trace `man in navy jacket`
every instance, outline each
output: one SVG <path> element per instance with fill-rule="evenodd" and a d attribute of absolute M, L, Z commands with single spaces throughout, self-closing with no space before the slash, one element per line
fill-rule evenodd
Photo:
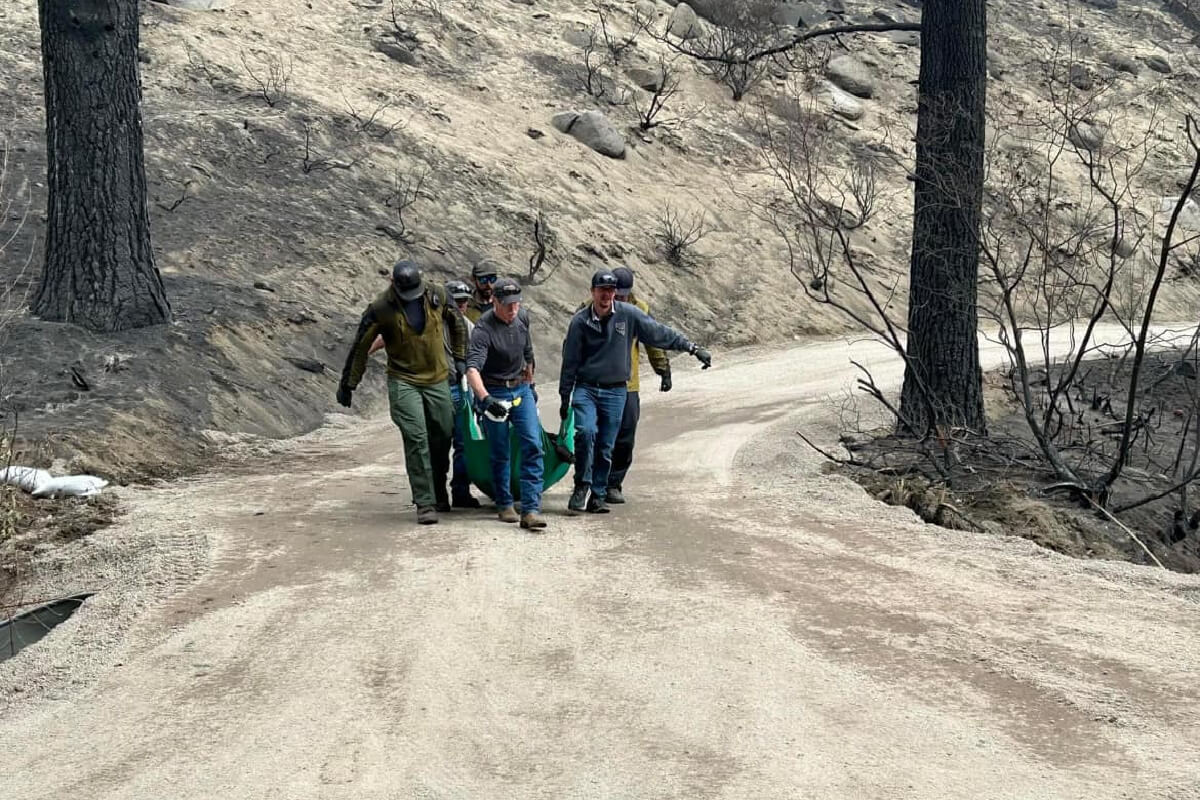
<path fill-rule="evenodd" d="M 591 283 L 592 302 L 572 317 L 564 342 L 559 387 L 561 401 L 560 417 L 565 419 L 569 407 L 575 411 L 575 486 L 568 505 L 569 512 L 608 513 L 606 495 L 613 451 L 625 406 L 626 387 L 631 375 L 631 341 L 635 338 L 648 345 L 665 350 L 684 351 L 695 356 L 706 370 L 711 364 L 711 355 L 676 331 L 656 321 L 633 305 L 614 301 L 618 280 L 611 270 L 600 270 L 593 275 Z"/>

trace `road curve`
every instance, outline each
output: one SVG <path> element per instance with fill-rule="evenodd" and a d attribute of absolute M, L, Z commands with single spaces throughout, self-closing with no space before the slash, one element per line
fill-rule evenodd
<path fill-rule="evenodd" d="M 565 481 L 547 496 L 550 530 L 539 538 L 475 513 L 447 515 L 436 528 L 415 527 L 400 463 L 399 436 L 386 421 L 353 422 L 339 416 L 315 434 L 251 452 L 231 471 L 128 494 L 131 516 L 91 545 L 127 553 L 88 566 L 109 587 L 48 639 L 0 667 L 0 797 L 41 798 L 915 798 L 1195 798 L 1200 790 L 1200 579 L 1119 563 L 1074 561 L 1015 538 L 953 532 L 922 525 L 906 510 L 880 506 L 823 466 L 793 435 L 798 428 L 829 441 L 835 409 L 854 379 L 850 356 L 872 365 L 881 384 L 896 386 L 899 365 L 876 345 L 829 340 L 780 351 L 749 350 L 707 372 L 681 368 L 673 393 L 644 392 L 644 419 L 627 505 L 606 517 L 565 517 Z"/>

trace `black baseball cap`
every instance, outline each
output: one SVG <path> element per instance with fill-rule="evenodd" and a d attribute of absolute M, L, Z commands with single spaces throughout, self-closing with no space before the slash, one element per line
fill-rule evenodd
<path fill-rule="evenodd" d="M 628 296 L 633 288 L 634 282 L 634 275 L 631 269 L 624 267 L 618 267 L 612 271 L 617 279 L 617 284 L 616 288 L 618 296 Z"/>
<path fill-rule="evenodd" d="M 493 297 L 503 304 L 506 305 L 522 302 L 522 289 L 519 283 L 515 280 L 511 278 L 504 278 L 497 281 L 493 289 Z"/>
<path fill-rule="evenodd" d="M 612 270 L 599 270 L 592 275 L 591 288 L 614 288 L 618 287 L 619 283 L 618 279 Z"/>
<path fill-rule="evenodd" d="M 475 264 L 472 270 L 472 277 L 477 278 L 489 276 L 496 276 L 500 274 L 499 264 L 491 259 L 484 259 Z"/>

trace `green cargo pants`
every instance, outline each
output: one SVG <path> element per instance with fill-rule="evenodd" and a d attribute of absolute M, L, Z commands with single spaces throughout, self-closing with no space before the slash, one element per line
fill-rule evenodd
<path fill-rule="evenodd" d="M 404 446 L 406 467 L 414 502 L 418 507 L 431 506 L 446 499 L 446 484 L 450 461 L 454 412 L 448 384 L 444 381 L 428 386 L 413 385 L 390 377 L 388 381 L 390 415 L 392 420 L 401 431 Z"/>

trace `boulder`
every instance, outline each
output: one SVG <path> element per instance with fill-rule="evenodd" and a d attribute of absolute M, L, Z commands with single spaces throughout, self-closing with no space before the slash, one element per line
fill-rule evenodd
<path fill-rule="evenodd" d="M 1094 80 L 1087 68 L 1080 64 L 1071 64 L 1069 72 L 1069 80 L 1071 84 L 1082 91 L 1091 91 L 1094 87 Z"/>
<path fill-rule="evenodd" d="M 374 49 L 379 52 L 400 63 L 412 66 L 414 66 L 418 63 L 416 57 L 411 50 L 398 42 L 388 39 L 380 39 L 373 43 Z"/>
<path fill-rule="evenodd" d="M 816 96 L 832 110 L 837 115 L 850 120 L 859 120 L 865 112 L 864 104 L 854 96 L 828 81 L 823 81 L 821 85 L 816 92 Z"/>
<path fill-rule="evenodd" d="M 869 69 L 854 57 L 849 55 L 841 55 L 830 60 L 827 66 L 826 75 L 835 85 L 848 92 L 859 97 L 869 98 L 873 95 L 875 86 Z"/>
<path fill-rule="evenodd" d="M 1091 151 L 1099 150 L 1103 142 L 1105 134 L 1104 129 L 1093 123 L 1082 121 L 1072 126 L 1069 131 L 1068 137 L 1071 143 L 1080 148 Z"/>
<path fill-rule="evenodd" d="M 1137 241 L 1121 238 L 1111 242 L 1114 254 L 1123 259 L 1127 259 L 1133 256 L 1137 251 Z"/>
<path fill-rule="evenodd" d="M 1138 66 L 1135 60 L 1130 56 L 1123 53 L 1111 52 L 1104 55 L 1104 63 L 1114 70 L 1136 76 L 1139 72 Z"/>
<path fill-rule="evenodd" d="M 641 88 L 649 92 L 655 92 L 661 88 L 663 81 L 663 73 L 658 69 L 629 68 L 626 73 L 635 84 Z"/>
<path fill-rule="evenodd" d="M 921 40 L 919 31 L 888 31 L 883 34 L 884 37 L 901 46 L 914 47 L 919 46 Z"/>
<path fill-rule="evenodd" d="M 581 114 L 577 111 L 567 111 L 555 114 L 551 119 L 551 123 L 553 127 L 563 133 L 569 133 Z"/>
<path fill-rule="evenodd" d="M 838 19 L 837 15 L 829 11 L 824 2 L 798 2 L 783 4 L 777 9 L 773 18 L 779 23 L 802 28 L 814 27 Z"/>
<path fill-rule="evenodd" d="M 553 126 L 561 132 L 569 134 L 582 143 L 602 154 L 614 158 L 624 158 L 626 143 L 622 135 L 603 113 L 593 110 L 584 112 L 570 111 L 555 114 L 551 121 Z"/>
<path fill-rule="evenodd" d="M 686 3 L 682 2 L 677 5 L 672 13 L 667 26 L 667 32 L 681 39 L 692 39 L 698 37 L 701 31 L 696 12 Z"/>
<path fill-rule="evenodd" d="M 1154 54 L 1155 55 L 1146 56 L 1143 60 L 1150 69 L 1161 74 L 1171 74 L 1172 68 L 1168 60 L 1164 57 L 1160 55 Z"/>
<path fill-rule="evenodd" d="M 658 12 L 657 5 L 651 0 L 640 0 L 635 6 L 635 12 L 638 18 L 642 20 L 651 21 L 656 20 L 658 16 Z"/>
<path fill-rule="evenodd" d="M 1006 72 L 1006 67 L 1003 59 L 995 49 L 988 47 L 986 51 L 986 56 L 987 68 L 989 76 L 996 79 L 1002 79 Z"/>
<path fill-rule="evenodd" d="M 593 35 L 593 30 L 589 28 L 580 28 L 573 26 L 567 29 L 563 34 L 563 39 L 570 44 L 576 47 L 583 48 L 588 46 L 592 39 Z"/>
<path fill-rule="evenodd" d="M 1177 226 L 1190 231 L 1200 231 L 1200 204 L 1190 197 L 1184 204 L 1177 221 Z M 1159 213 L 1166 219 L 1172 214 L 1179 199 L 1178 197 L 1163 197 L 1160 202 Z"/>

